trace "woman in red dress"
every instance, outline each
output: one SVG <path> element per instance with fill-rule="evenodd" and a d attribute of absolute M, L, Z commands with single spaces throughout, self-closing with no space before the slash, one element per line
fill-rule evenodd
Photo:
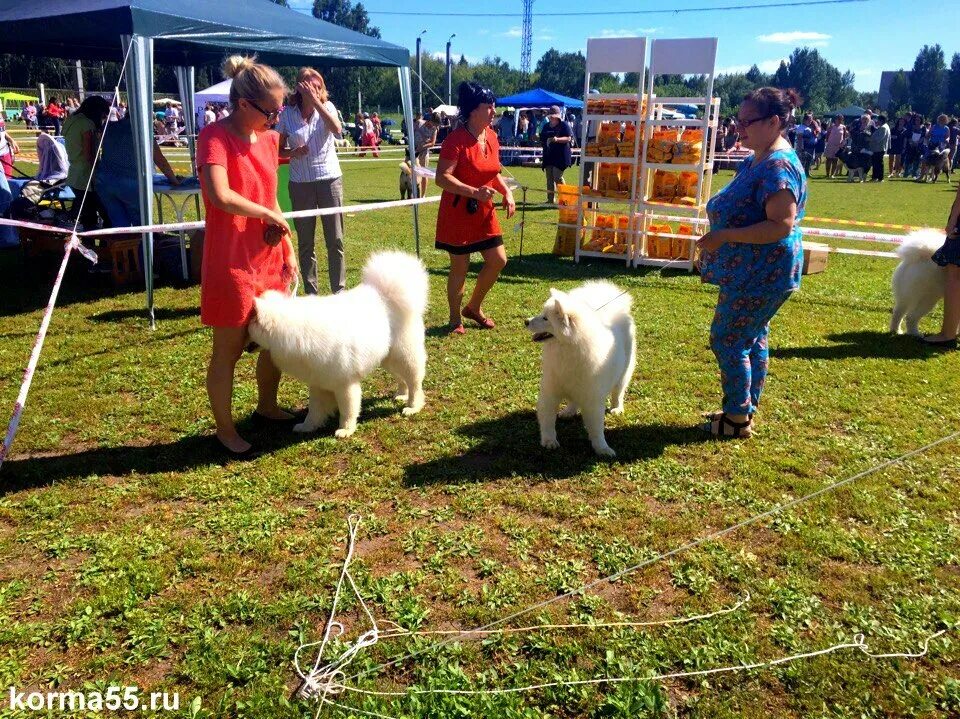
<path fill-rule="evenodd" d="M 493 201 L 494 193 L 501 193 L 508 218 L 515 213 L 515 203 L 511 191 L 500 175 L 499 144 L 496 134 L 490 127 L 495 111 L 495 98 L 490 90 L 473 83 L 463 82 L 458 88 L 458 102 L 461 125 L 447 136 L 441 147 L 436 175 L 436 184 L 443 190 L 438 214 L 435 247 L 450 253 L 450 263 L 447 290 L 451 334 L 465 334 L 461 317 L 473 320 L 482 328 L 491 329 L 496 324 L 482 312 L 481 304 L 507 262 L 501 231 Z M 469 301 L 461 310 L 470 255 L 473 251 L 481 253 L 484 263 Z"/>
<path fill-rule="evenodd" d="M 213 349 L 207 373 L 207 390 L 216 425 L 216 436 L 230 456 L 251 456 L 252 446 L 237 433 L 231 410 L 235 366 L 249 340 L 247 326 L 254 312 L 254 298 L 268 289 L 286 291 L 297 271 L 288 228 L 276 198 L 279 135 L 270 129 L 282 108 L 286 87 L 276 71 L 245 57 L 233 56 L 224 61 L 224 75 L 233 80 L 230 92 L 231 113 L 224 119 L 203 128 L 198 139 L 197 160 L 206 215 L 206 223 L 201 282 L 201 321 L 213 329 Z M 257 364 L 258 406 L 255 414 L 270 420 L 288 420 L 293 417 L 278 407 L 277 397 L 280 375 L 267 352 L 261 352 Z"/>

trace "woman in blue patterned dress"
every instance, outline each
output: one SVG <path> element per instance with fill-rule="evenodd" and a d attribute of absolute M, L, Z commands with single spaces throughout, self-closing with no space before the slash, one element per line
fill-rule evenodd
<path fill-rule="evenodd" d="M 941 331 L 936 335 L 928 335 L 923 338 L 925 342 L 932 345 L 956 350 L 958 344 L 957 337 L 960 330 L 960 185 L 957 190 L 946 227 L 947 236 L 943 246 L 933 254 L 932 260 L 940 266 L 945 268 L 946 276 L 944 295 L 944 307 Z"/>
<path fill-rule="evenodd" d="M 709 421 L 702 428 L 715 436 L 749 438 L 767 373 L 769 322 L 793 291 L 799 288 L 803 257 L 798 223 L 803 216 L 807 192 L 804 168 L 794 150 L 781 133 L 800 100 L 796 91 L 762 87 L 746 96 L 740 107 L 737 120 L 741 144 L 755 153 L 743 160 L 731 182 L 707 202 L 711 230 L 697 242 L 701 252 L 701 275 L 704 282 L 719 285 L 719 295 L 710 335 L 710 344 L 720 367 L 723 396 L 722 410 L 705 415 Z"/>

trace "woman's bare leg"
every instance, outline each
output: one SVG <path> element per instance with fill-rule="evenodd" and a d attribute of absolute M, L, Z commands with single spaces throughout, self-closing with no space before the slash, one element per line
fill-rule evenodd
<path fill-rule="evenodd" d="M 948 265 L 946 269 L 947 273 L 944 295 L 944 311 L 941 332 L 937 335 L 926 337 L 930 340 L 945 340 L 956 339 L 960 328 L 960 266 Z"/>
<path fill-rule="evenodd" d="M 476 284 L 467 307 L 482 317 L 481 305 L 486 296 L 495 283 L 507 263 L 505 249 L 502 245 L 482 252 L 484 264 L 478 276 Z"/>
<path fill-rule="evenodd" d="M 247 327 L 214 327 L 213 332 L 213 348 L 207 372 L 207 391 L 216 426 L 216 435 L 222 444 L 232 451 L 240 453 L 246 451 L 251 446 L 237 433 L 232 414 L 232 397 L 235 366 L 241 355 L 247 341 Z"/>
<path fill-rule="evenodd" d="M 449 321 L 451 326 L 461 325 L 460 311 L 465 289 L 465 281 L 469 266 L 469 254 L 459 255 L 450 254 L 450 268 L 447 280 L 447 293 L 449 309 Z"/>

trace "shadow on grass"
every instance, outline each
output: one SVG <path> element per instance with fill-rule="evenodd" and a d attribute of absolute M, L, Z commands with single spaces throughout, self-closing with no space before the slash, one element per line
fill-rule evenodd
<path fill-rule="evenodd" d="M 53 257 L 28 260 L 17 250 L 0 250 L 0 276 L 4 277 L 4 281 L 0 286 L 0 318 L 28 313 L 45 308 L 48 302 L 61 257 Z M 71 258 L 57 302 L 58 307 L 143 291 L 135 287 L 113 287 L 108 275 L 89 272 L 90 262 L 78 256 Z"/>
<path fill-rule="evenodd" d="M 593 452 L 580 418 L 568 420 L 558 419 L 557 430 L 560 450 L 547 450 L 540 446 L 537 418 L 533 411 L 519 411 L 494 419 L 484 420 L 455 429 L 453 433 L 474 439 L 473 446 L 463 454 L 442 457 L 419 464 L 408 465 L 405 469 L 405 485 L 413 486 L 495 480 L 514 476 L 522 477 L 539 476 L 548 479 L 568 478 L 589 471 L 598 464 L 607 464 L 612 461 L 599 457 Z M 626 463 L 659 457 L 668 446 L 712 441 L 710 437 L 693 426 L 681 427 L 658 424 L 648 424 L 608 428 L 605 434 L 608 443 L 617 453 L 614 463 Z"/>
<path fill-rule="evenodd" d="M 214 435 L 184 437 L 170 442 L 159 444 L 91 448 L 67 454 L 47 454 L 7 460 L 0 471 L 0 496 L 28 489 L 45 487 L 60 482 L 102 476 L 124 477 L 129 475 L 187 471 L 201 467 L 234 463 L 220 448 Z M 335 418 L 315 433 L 301 434 L 292 431 L 293 423 L 274 423 L 258 421 L 251 415 L 237 423 L 239 433 L 253 443 L 262 457 L 291 445 L 331 436 L 338 425 Z M 360 423 L 399 414 L 403 405 L 390 396 L 365 398 L 360 417 Z M 298 418 L 302 419 L 305 411 L 298 411 Z"/>
<path fill-rule="evenodd" d="M 147 319 L 146 308 L 129 308 L 127 309 L 106 311 L 91 315 L 87 318 L 94 321 L 111 323 L 128 319 Z M 199 318 L 200 312 L 199 307 L 174 308 L 163 308 L 159 307 L 154 309 L 154 316 L 157 321 L 169 321 L 195 317 Z"/>
<path fill-rule="evenodd" d="M 828 335 L 826 339 L 836 344 L 824 346 L 785 348 L 771 348 L 770 353 L 772 357 L 779 359 L 789 358 L 831 360 L 880 358 L 895 359 L 926 359 L 941 352 L 935 348 L 925 345 L 916 338 L 905 335 L 895 336 L 885 332 L 869 331 L 853 331 Z"/>

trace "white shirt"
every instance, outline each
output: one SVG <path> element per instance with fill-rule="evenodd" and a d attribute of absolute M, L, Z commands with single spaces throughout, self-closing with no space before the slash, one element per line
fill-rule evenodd
<path fill-rule="evenodd" d="M 214 123 L 216 120 L 216 116 L 212 109 L 207 109 L 204 113 L 204 121 L 205 125 Z"/>
<path fill-rule="evenodd" d="M 305 155 L 298 157 L 291 157 L 289 165 L 290 182 L 311 182 L 334 179 L 343 176 L 335 150 L 335 135 L 329 129 L 316 109 L 308 120 L 304 120 L 300 109 L 295 106 L 286 106 L 281 113 L 277 127 L 278 132 L 287 136 L 287 143 L 291 150 L 307 145 L 310 149 Z M 329 101 L 324 104 L 328 111 L 335 114 L 337 108 Z"/>

